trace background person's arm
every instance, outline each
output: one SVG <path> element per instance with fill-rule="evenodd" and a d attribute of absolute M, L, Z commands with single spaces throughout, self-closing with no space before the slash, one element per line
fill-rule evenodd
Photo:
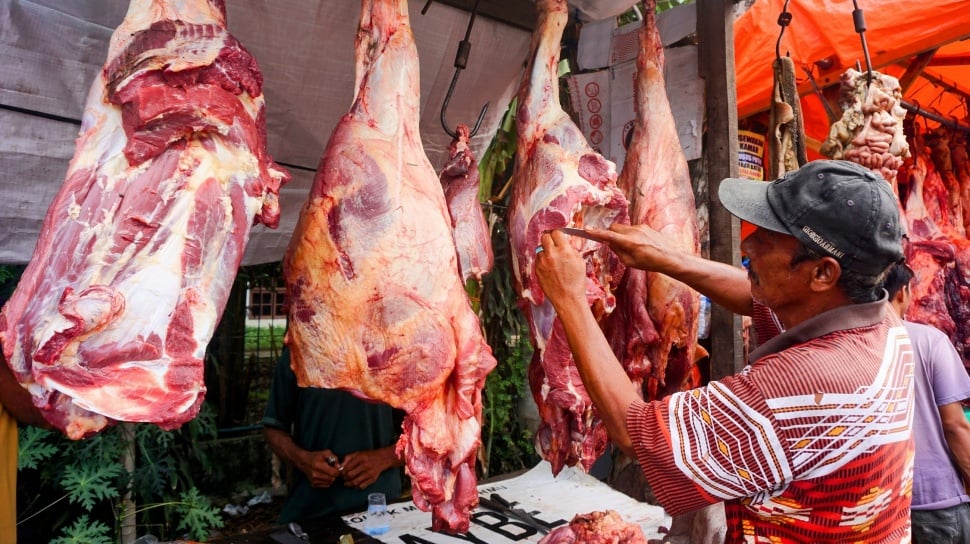
<path fill-rule="evenodd" d="M 337 464 L 332 465 L 327 461 L 331 456 L 335 457 L 332 451 L 328 450 L 314 451 L 305 450 L 296 444 L 289 433 L 281 429 L 269 426 L 264 426 L 263 431 L 264 437 L 271 450 L 279 457 L 305 474 L 313 487 L 324 488 L 330 487 L 340 474 Z"/>
<path fill-rule="evenodd" d="M 342 461 L 342 472 L 345 485 L 349 487 L 365 488 L 376 482 L 381 473 L 390 468 L 402 466 L 405 462 L 395 454 L 395 444 L 379 449 L 353 452 L 346 455 Z"/>
<path fill-rule="evenodd" d="M 945 438 L 948 446 L 965 483 L 970 484 L 970 423 L 965 416 L 961 403 L 955 402 L 938 407 Z"/>

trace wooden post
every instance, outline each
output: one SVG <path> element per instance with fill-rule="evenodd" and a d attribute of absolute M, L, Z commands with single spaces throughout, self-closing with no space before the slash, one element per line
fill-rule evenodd
<path fill-rule="evenodd" d="M 121 525 L 120 544 L 133 544 L 137 538 L 137 526 L 136 511 L 137 505 L 134 498 L 133 489 L 133 480 L 129 482 L 122 500 L 122 514 Z M 122 423 L 120 426 L 125 445 L 121 461 L 124 468 L 130 479 L 133 479 L 136 468 L 136 461 L 135 425 L 131 423 Z"/>
<path fill-rule="evenodd" d="M 710 259 L 736 265 L 740 264 L 739 239 L 739 222 L 721 206 L 717 193 L 722 178 L 738 176 L 738 160 L 737 109 L 734 68 L 734 40 L 733 27 L 735 7 L 733 2 L 722 0 L 696 0 L 699 49 L 699 75 L 705 82 L 706 128 L 702 159 L 707 185 L 710 237 Z M 736 373 L 744 366 L 741 317 L 717 305 L 713 305 L 711 316 L 711 380 Z"/>

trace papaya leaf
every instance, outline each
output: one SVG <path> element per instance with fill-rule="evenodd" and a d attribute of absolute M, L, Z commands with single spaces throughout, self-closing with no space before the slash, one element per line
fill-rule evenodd
<path fill-rule="evenodd" d="M 203 540 L 207 537 L 210 529 L 222 527 L 224 523 L 221 517 L 219 509 L 213 506 L 208 498 L 202 495 L 193 487 L 181 494 L 181 503 L 176 508 L 182 519 L 178 525 L 178 529 L 188 531 L 191 538 Z"/>
<path fill-rule="evenodd" d="M 103 463 L 99 465 L 89 463 L 79 464 L 70 467 L 63 476 L 60 483 L 68 493 L 70 501 L 80 505 L 87 510 L 91 510 L 97 501 L 118 498 L 119 492 L 114 480 L 122 475 L 123 467 L 117 463 Z"/>
<path fill-rule="evenodd" d="M 112 544 L 111 529 L 106 525 L 98 521 L 91 521 L 88 516 L 82 514 L 76 520 L 74 524 L 63 529 L 62 534 L 64 535 L 51 540 L 49 544 Z"/>
<path fill-rule="evenodd" d="M 19 436 L 19 445 L 18 470 L 29 469 L 37 469 L 43 461 L 48 460 L 58 453 L 59 449 L 56 445 L 51 443 L 50 439 L 54 433 L 37 427 L 30 426 L 20 427 Z"/>

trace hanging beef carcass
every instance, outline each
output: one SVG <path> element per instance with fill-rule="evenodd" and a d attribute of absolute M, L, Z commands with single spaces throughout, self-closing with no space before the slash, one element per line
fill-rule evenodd
<path fill-rule="evenodd" d="M 477 504 L 475 461 L 480 440 L 481 388 L 495 363 L 464 290 L 451 229 L 451 221 L 439 179 L 426 156 L 419 135 L 419 69 L 417 52 L 409 24 L 408 0 L 363 0 L 356 46 L 356 94 L 351 108 L 332 133 L 283 263 L 289 307 L 288 343 L 299 385 L 347 389 L 365 398 L 381 401 L 408 412 L 397 451 L 405 458 L 415 503 L 421 510 L 433 510 L 433 529 L 464 533 L 469 525 L 469 513 Z"/>
<path fill-rule="evenodd" d="M 479 197 L 480 181 L 477 162 L 469 145 L 470 133 L 468 125 L 460 124 L 457 128 L 455 137 L 449 147 L 449 159 L 440 173 L 440 179 L 448 207 L 459 260 L 459 267 L 463 280 L 471 278 L 479 280 L 492 269 L 494 262 L 490 231 L 480 204 Z"/>
<path fill-rule="evenodd" d="M 517 151 L 513 177 L 513 192 L 509 216 L 509 229 L 514 274 L 522 308 L 528 320 L 535 352 L 529 371 L 529 379 L 542 421 L 536 435 L 537 448 L 556 474 L 565 466 L 580 464 L 587 470 L 606 447 L 606 428 L 596 414 L 579 376 L 562 327 L 550 303 L 544 297 L 534 272 L 535 250 L 544 231 L 567 226 L 608 228 L 615 221 L 627 222 L 627 203 L 616 183 L 616 166 L 591 149 L 582 133 L 560 106 L 557 68 L 560 56 L 560 42 L 568 16 L 566 0 L 539 0 L 536 4 L 538 17 L 531 48 L 532 56 L 518 93 L 517 126 Z M 587 296 L 597 318 L 603 320 L 615 307 L 614 290 L 622 274 L 623 267 L 605 245 L 575 237 L 573 241 L 587 261 Z"/>
<path fill-rule="evenodd" d="M 930 156 L 938 174 L 937 194 L 936 198 L 941 209 L 941 223 L 951 237 L 965 239 L 966 235 L 961 198 L 960 182 L 954 169 L 954 163 L 952 159 L 950 140 L 951 135 L 949 130 L 941 126 L 926 135 L 926 145 L 930 151 Z"/>
<path fill-rule="evenodd" d="M 925 195 L 934 193 L 926 190 L 926 183 L 929 178 L 931 186 L 938 177 L 925 149 L 922 134 L 913 133 L 914 154 L 899 175 L 900 187 L 906 187 L 907 191 L 900 195 L 904 206 L 904 216 L 907 226 L 907 243 L 905 249 L 907 263 L 916 273 L 910 288 L 912 301 L 905 317 L 911 321 L 932 325 L 955 339 L 956 325 L 946 306 L 946 283 L 952 272 L 955 250 L 950 238 L 938 224 L 940 207 L 935 205 L 936 215 L 927 204 Z"/>
<path fill-rule="evenodd" d="M 649 1 L 645 6 L 646 15 L 639 33 L 639 48 L 635 86 L 636 106 L 636 124 L 618 183 L 630 202 L 630 223 L 646 225 L 659 232 L 674 247 L 688 254 L 699 254 L 699 245 L 694 199 L 688 165 L 679 140 L 664 81 L 664 54 L 654 12 Z M 694 365 L 697 343 L 699 294 L 682 283 L 665 275 L 627 268 L 617 293 L 617 310 L 609 317 L 607 331 L 612 347 L 632 379 L 639 381 L 646 377 L 646 396 L 652 399 L 697 384 Z"/>
<path fill-rule="evenodd" d="M 226 31 L 224 2 L 217 0 L 173 1 L 133 0 L 124 20 L 112 36 L 106 63 L 90 90 L 75 151 L 64 184 L 48 210 L 34 254 L 14 294 L 0 313 L 0 338 L 9 365 L 47 419 L 74 439 L 96 432 L 114 420 L 155 423 L 173 429 L 196 415 L 204 396 L 203 355 L 226 302 L 254 220 L 274 228 L 279 220 L 278 188 L 289 176 L 273 162 L 266 151 L 262 78 L 254 58 Z"/>
<path fill-rule="evenodd" d="M 899 82 L 895 77 L 875 72 L 862 72 L 849 68 L 841 77 L 840 104 L 843 110 L 842 118 L 832 125 L 829 135 L 820 148 L 821 153 L 834 159 L 842 159 L 854 162 L 878 172 L 895 188 L 897 172 L 910 153 L 903 129 L 903 121 L 907 112 L 901 107 L 902 93 Z"/>

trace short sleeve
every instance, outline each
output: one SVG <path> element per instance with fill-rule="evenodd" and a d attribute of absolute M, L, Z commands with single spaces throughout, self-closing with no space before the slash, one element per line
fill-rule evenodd
<path fill-rule="evenodd" d="M 947 336 L 939 330 L 932 327 L 926 326 L 926 333 L 918 342 L 917 349 L 922 359 L 933 388 L 936 406 L 940 406 L 962 401 L 970 397 L 970 377 L 960 357 Z"/>
<path fill-rule="evenodd" d="M 274 372 L 268 400 L 261 423 L 265 426 L 278 428 L 291 433 L 296 414 L 297 397 L 299 393 L 296 381 L 296 377 L 290 366 L 289 347 L 284 347 Z"/>

